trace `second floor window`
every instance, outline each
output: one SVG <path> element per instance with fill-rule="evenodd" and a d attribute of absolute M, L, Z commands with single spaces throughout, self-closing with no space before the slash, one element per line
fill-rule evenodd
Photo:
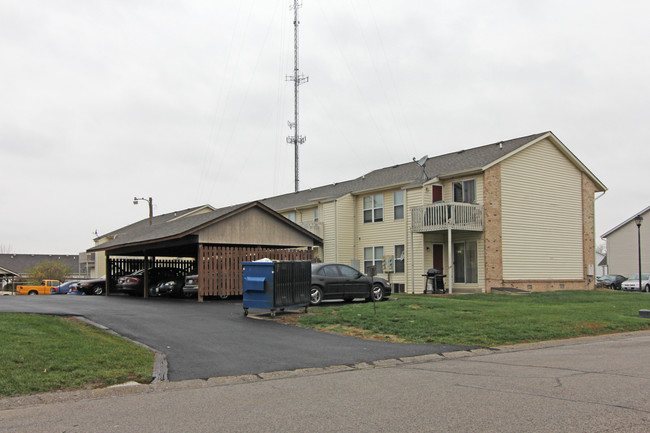
<path fill-rule="evenodd" d="M 404 190 L 394 192 L 394 219 L 399 220 L 404 219 Z"/>
<path fill-rule="evenodd" d="M 475 179 L 470 179 L 472 180 L 467 180 L 453 183 L 453 201 L 456 202 L 472 203 L 476 202 L 476 192 Z"/>
<path fill-rule="evenodd" d="M 363 213 L 364 223 L 380 222 L 383 221 L 383 209 L 384 205 L 383 194 L 374 194 L 376 195 L 366 196 L 363 199 Z"/>
<path fill-rule="evenodd" d="M 319 213 L 318 208 L 315 208 L 314 211 L 314 222 L 318 222 L 319 220 Z"/>
<path fill-rule="evenodd" d="M 289 212 L 286 217 L 293 222 L 296 222 L 296 212 L 294 211 L 290 212 Z"/>

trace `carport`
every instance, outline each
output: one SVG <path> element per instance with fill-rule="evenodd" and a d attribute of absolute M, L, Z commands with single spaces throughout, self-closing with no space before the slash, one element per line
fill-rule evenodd
<path fill-rule="evenodd" d="M 148 269 L 164 265 L 179 267 L 188 273 L 195 272 L 199 274 L 199 302 L 206 296 L 227 295 L 238 295 L 242 293 L 241 262 L 268 258 L 274 260 L 312 260 L 314 246 L 322 245 L 322 239 L 313 233 L 279 214 L 258 201 L 216 210 L 206 206 L 153 217 L 150 224 L 148 219 L 119 229 L 103 237 L 109 240 L 88 250 L 90 252 L 104 251 L 106 256 L 106 295 L 113 291 L 118 277 L 144 268 L 144 288 L 148 287 Z M 148 290 L 144 290 L 144 297 L 148 297 Z"/>

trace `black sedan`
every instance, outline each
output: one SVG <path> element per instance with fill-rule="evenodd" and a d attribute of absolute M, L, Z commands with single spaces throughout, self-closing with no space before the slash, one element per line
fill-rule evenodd
<path fill-rule="evenodd" d="M 148 269 L 148 289 L 153 289 L 161 283 L 164 283 L 177 280 L 184 282 L 184 272 L 180 269 L 169 267 L 157 267 Z M 140 270 L 118 278 L 116 289 L 131 295 L 137 295 L 142 296 L 144 292 L 144 270 Z"/>
<path fill-rule="evenodd" d="M 79 291 L 84 293 L 87 295 L 104 295 L 106 288 L 106 281 L 105 276 L 97 279 L 87 280 L 79 282 L 78 287 L 77 287 Z"/>
<path fill-rule="evenodd" d="M 607 275 L 601 276 L 597 278 L 598 286 L 601 286 L 616 290 L 621 290 L 621 283 L 627 280 L 627 278 L 621 275 L 611 274 L 613 275 Z"/>
<path fill-rule="evenodd" d="M 329 263 L 311 264 L 311 297 L 310 301 L 311 305 L 317 305 L 326 299 L 336 299 L 351 300 L 357 298 L 364 298 L 371 301 L 373 300 L 378 302 L 383 300 L 391 294 L 390 282 L 382 278 L 376 277 L 371 278 L 351 267 L 343 264 Z"/>

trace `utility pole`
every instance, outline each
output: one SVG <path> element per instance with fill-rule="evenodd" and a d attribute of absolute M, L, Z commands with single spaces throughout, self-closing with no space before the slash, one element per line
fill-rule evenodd
<path fill-rule="evenodd" d="M 295 192 L 299 192 L 299 145 L 305 142 L 306 138 L 299 135 L 299 85 L 308 81 L 308 77 L 301 74 L 299 70 L 299 27 L 298 10 L 301 6 L 298 0 L 294 0 L 292 8 L 294 11 L 294 71 L 292 76 L 286 76 L 286 81 L 294 81 L 294 122 L 288 121 L 289 127 L 294 130 L 294 134 L 287 137 L 287 143 L 294 144 L 295 185 Z"/>

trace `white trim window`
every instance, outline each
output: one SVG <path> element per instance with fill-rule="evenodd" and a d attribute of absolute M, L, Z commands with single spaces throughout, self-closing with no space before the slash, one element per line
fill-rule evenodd
<path fill-rule="evenodd" d="M 476 183 L 474 179 L 469 180 L 461 181 L 453 183 L 453 202 L 472 203 L 476 203 Z"/>
<path fill-rule="evenodd" d="M 471 241 L 458 242 L 454 242 L 454 283 L 461 283 L 474 284 L 478 282 L 478 260 L 477 241 Z"/>
<path fill-rule="evenodd" d="M 368 274 L 370 266 L 375 266 L 376 274 L 383 273 L 383 265 L 384 247 L 365 247 L 364 250 L 364 273 Z"/>
<path fill-rule="evenodd" d="M 394 273 L 404 273 L 405 269 L 405 245 L 401 245 L 395 245 L 394 250 L 394 258 L 395 262 L 394 267 Z"/>
<path fill-rule="evenodd" d="M 294 222 L 296 222 L 296 212 L 294 211 L 292 211 L 288 213 L 286 217 L 291 221 Z"/>
<path fill-rule="evenodd" d="M 363 199 L 363 219 L 364 223 L 368 223 L 379 222 L 383 221 L 384 201 L 383 194 L 374 194 L 376 195 L 365 196 Z"/>
<path fill-rule="evenodd" d="M 404 219 L 404 190 L 402 190 L 393 192 L 394 206 L 394 220 L 400 220 Z"/>
<path fill-rule="evenodd" d="M 315 208 L 314 211 L 313 221 L 316 222 L 320 221 L 319 220 L 319 209 L 317 208 Z"/>

